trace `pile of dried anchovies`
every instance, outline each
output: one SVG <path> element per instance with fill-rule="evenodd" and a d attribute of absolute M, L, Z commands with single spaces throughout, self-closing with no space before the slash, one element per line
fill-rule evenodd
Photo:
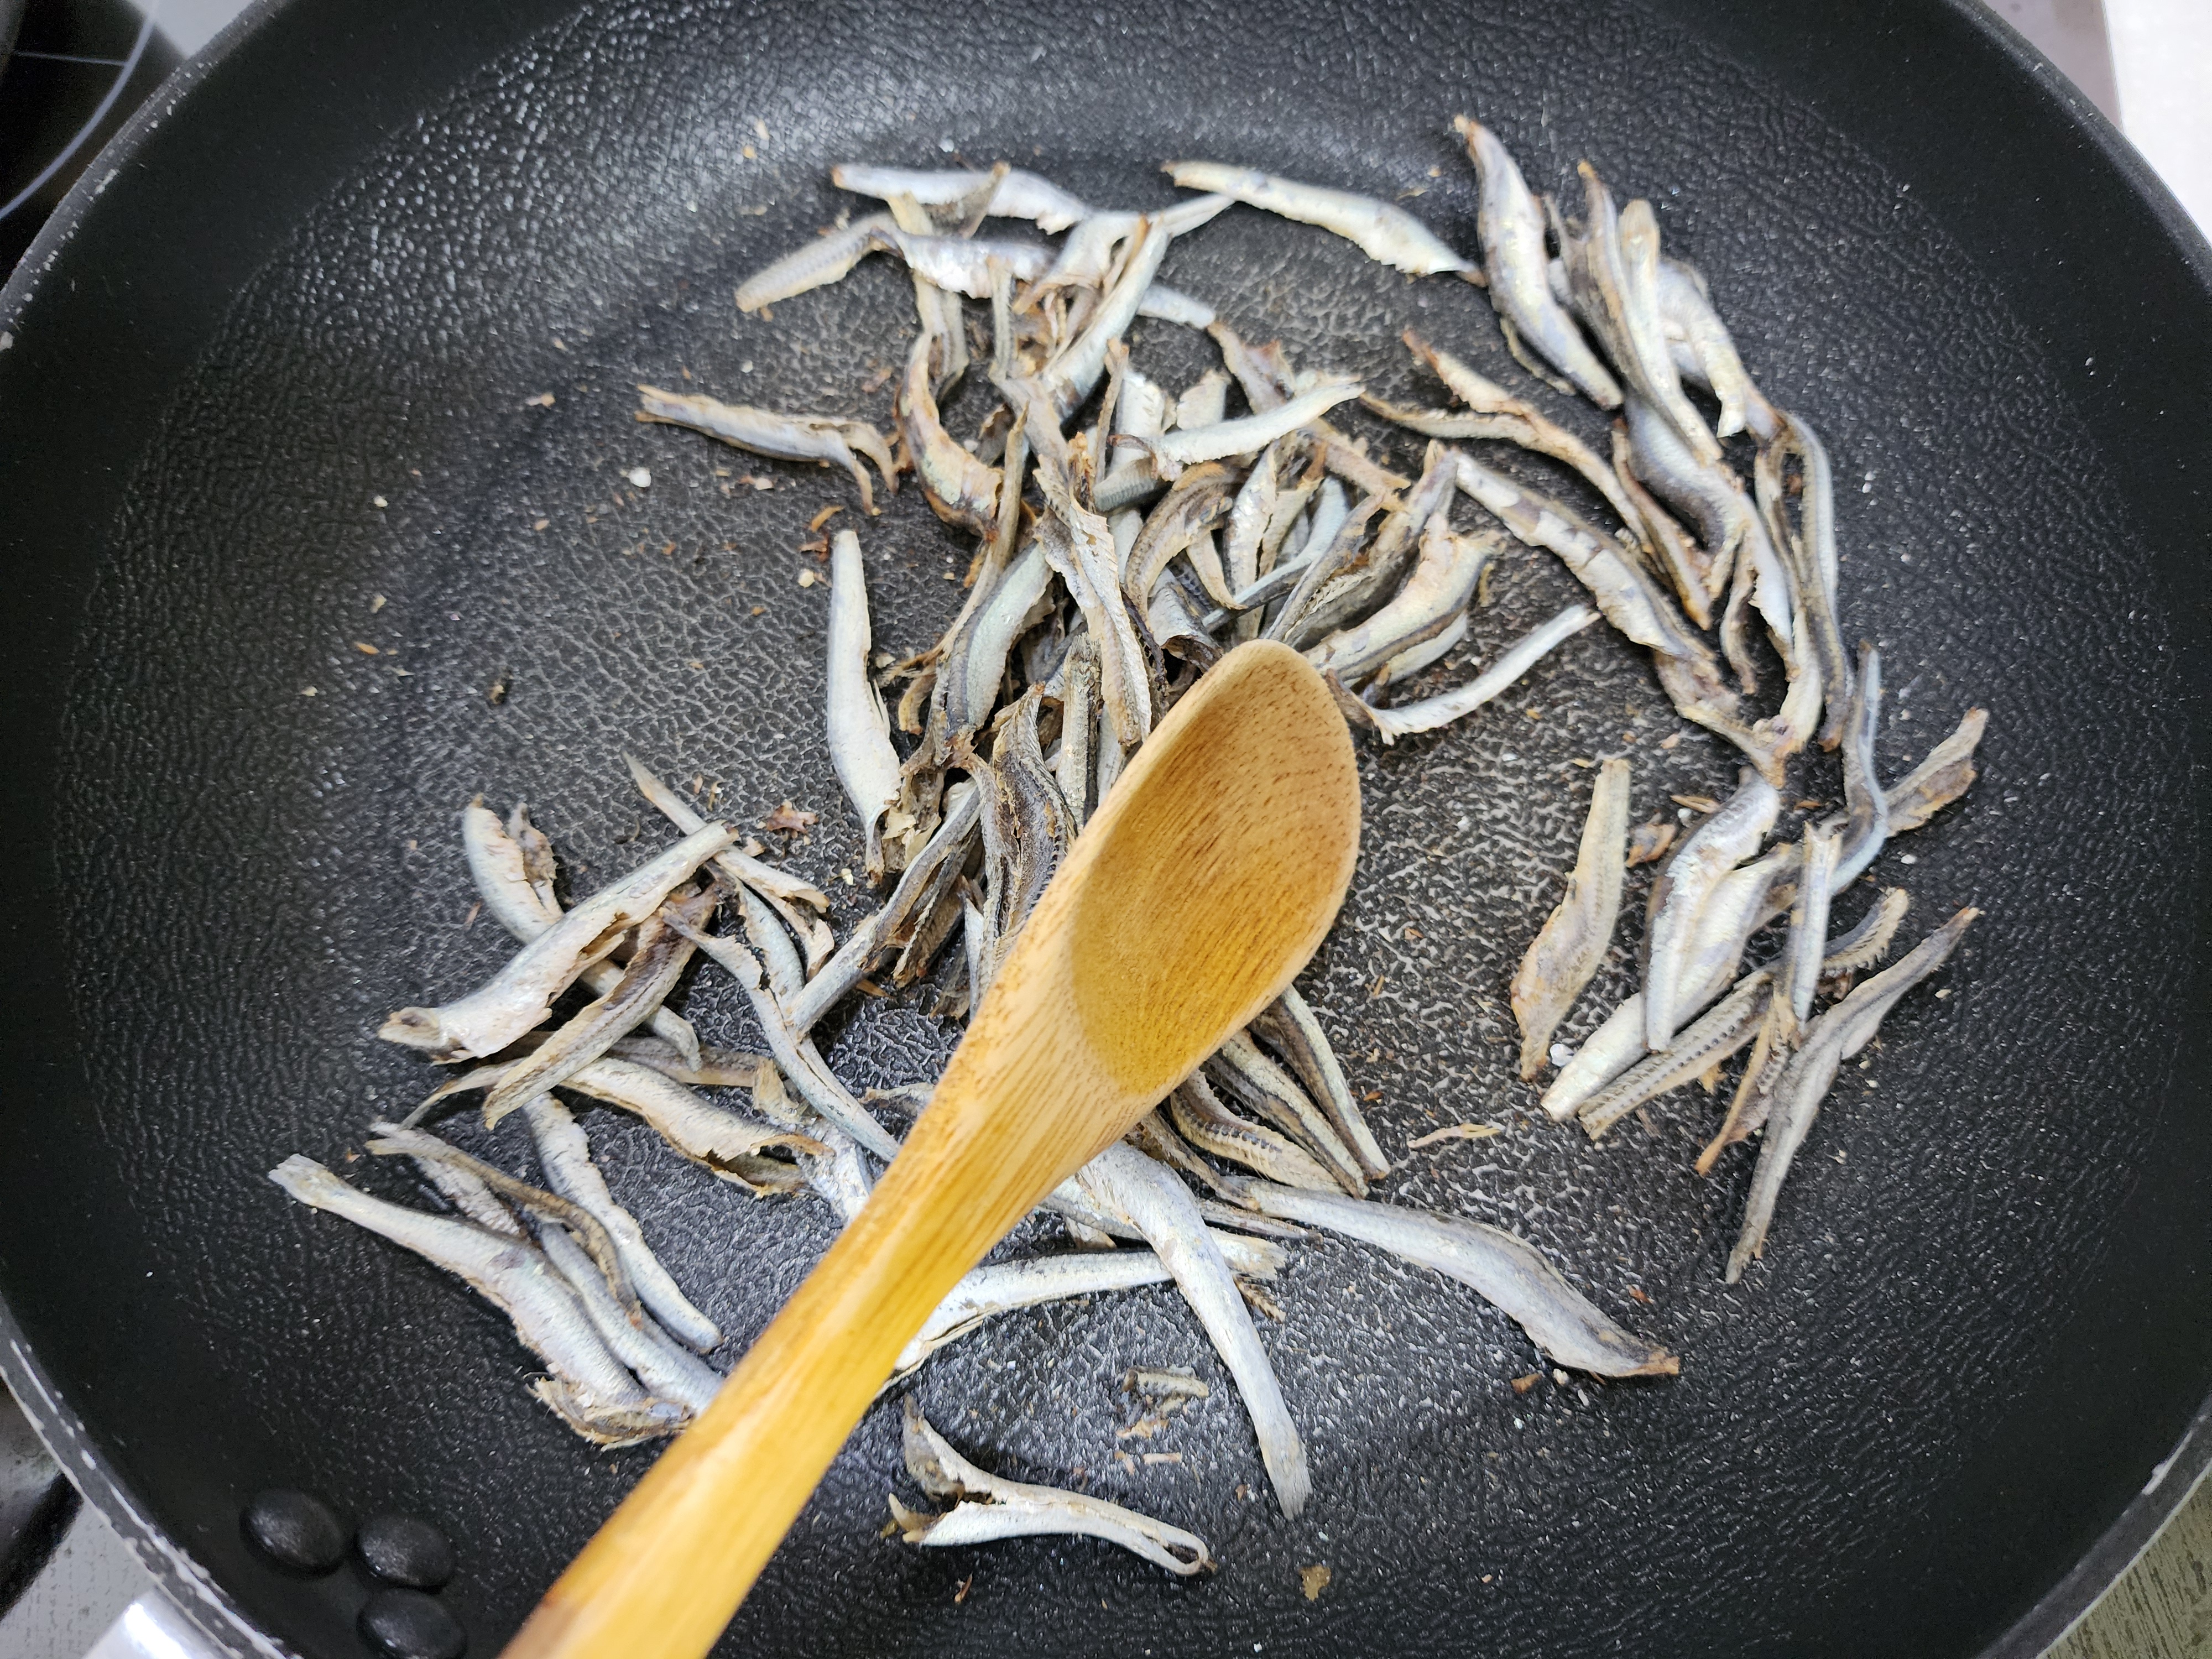
<path fill-rule="evenodd" d="M 751 310 L 836 280 L 878 250 L 909 268 L 920 325 L 896 400 L 896 449 L 863 422 L 775 413 L 643 387 L 638 419 L 685 424 L 748 451 L 848 469 L 866 511 L 909 470 L 939 516 L 979 544 L 965 606 L 937 645 L 877 678 L 859 537 L 834 538 L 826 693 L 829 749 L 889 898 L 838 944 L 822 891 L 743 851 L 634 760 L 637 786 L 684 837 L 623 879 L 564 911 L 550 845 L 525 814 L 466 809 L 462 844 L 484 904 L 522 947 L 491 981 L 458 1001 L 394 1012 L 380 1034 L 441 1062 L 474 1061 L 368 1149 L 411 1159 L 453 1211 L 434 1215 L 367 1196 L 301 1156 L 272 1172 L 287 1191 L 424 1255 L 503 1309 L 550 1372 L 534 1391 L 584 1436 L 620 1444 L 679 1429 L 714 1393 L 720 1332 L 664 1270 L 592 1164 L 585 1133 L 556 1091 L 640 1115 L 685 1157 L 758 1194 L 812 1191 L 849 1221 L 897 1142 L 825 1061 L 810 1032 L 872 973 L 911 986 L 959 935 L 959 965 L 937 1011 L 957 1018 L 977 1007 L 1085 818 L 1166 709 L 1234 642 L 1261 635 L 1300 647 L 1331 679 L 1348 718 L 1386 743 L 1465 717 L 1600 617 L 1647 651 L 1675 709 L 1744 751 L 1741 786 L 1683 839 L 1650 889 L 1642 986 L 1564 1063 L 1542 1105 L 1592 1135 L 1751 1046 L 1725 1121 L 1697 1165 L 1765 1130 L 1730 1280 L 1764 1248 L 1780 1186 L 1837 1074 L 1903 995 L 1942 963 L 1977 913 L 1965 908 L 1892 967 L 1850 984 L 1887 954 L 1907 903 L 1894 888 L 1847 934 L 1827 937 L 1830 899 L 1971 783 L 1982 711 L 1893 787 L 1875 775 L 1881 663 L 1842 643 L 1831 469 L 1814 429 L 1758 392 L 1694 270 L 1663 254 L 1650 204 L 1615 199 L 1587 164 L 1578 222 L 1532 191 L 1495 137 L 1460 119 L 1480 188 L 1478 268 L 1394 205 L 1223 165 L 1173 163 L 1175 182 L 1206 193 L 1156 214 L 1097 210 L 1035 174 L 837 167 L 836 184 L 886 204 L 752 276 L 736 296 Z M 1675 1357 L 1615 1327 L 1532 1247 L 1501 1231 L 1366 1197 L 1389 1167 L 1315 1013 L 1293 989 L 1047 1202 L 1081 1249 L 980 1266 L 956 1288 L 898 1360 L 901 1376 L 1000 1312 L 1052 1299 L 1172 1281 L 1236 1382 L 1283 1510 L 1297 1515 L 1310 1487 L 1302 1443 L 1253 1322 L 1290 1243 L 1322 1228 L 1460 1279 L 1512 1316 L 1553 1362 L 1609 1377 L 1675 1372 Z M 1609 458 L 1420 337 L 1405 342 L 1459 406 L 1401 408 L 1243 340 L 1206 305 L 1157 281 L 1164 254 L 1235 202 L 1325 228 L 1412 276 L 1450 272 L 1486 286 L 1512 353 L 1543 383 L 1620 412 Z M 1553 1035 L 1607 954 L 1630 865 L 1667 855 L 1674 825 L 1628 826 L 1629 763 L 1601 766 L 1573 873 L 1510 984 L 1526 1079 L 1541 1073 Z M 891 1503 L 895 1531 L 932 1546 L 1043 1531 L 1097 1534 L 1181 1574 L 1212 1565 L 1203 1540 L 1085 1494 L 1001 1480 L 963 1461 L 907 1403 L 906 1462 L 942 1514 Z M 1509 538 L 1557 555 L 1590 596 L 1499 652 L 1489 671 L 1443 695 L 1389 707 L 1386 692 L 1465 640 L 1477 589 Z M 480 1091 L 488 1125 L 520 1109 L 549 1188 L 531 1187 L 415 1126 L 435 1101 Z M 738 1054 L 707 1045 L 665 1000 L 701 951 L 739 982 L 769 1052 Z M 1845 810 L 1762 855 L 1790 760 L 1812 743 L 1842 750 Z M 1122 337 L 1141 315 L 1206 331 L 1223 363 L 1176 396 L 1133 367 Z M 1507 443 L 1566 467 L 1619 517 L 1614 532 L 1484 465 L 1463 443 Z M 969 443 L 945 431 L 938 402 L 973 366 L 963 300 L 988 301 L 995 408 Z M 1417 478 L 1389 471 L 1328 418 L 1351 402 L 1431 440 Z M 1136 1374 L 1162 1413 L 1206 1389 L 1165 1371 Z M 1058 246 L 978 235 L 993 216 L 1067 234 Z M 1786 913 L 1787 937 L 1772 961 L 1739 974 L 1752 937 Z M 1778 659 L 1783 684 L 1763 716 L 1755 629 Z M 1747 430 L 1758 448 L 1747 491 L 1720 440 Z M 920 740 L 902 757 L 881 687 L 902 684 L 896 725 Z M 749 1090 L 754 1116 L 709 1102 L 711 1089 Z M 580 979 L 595 999 L 555 1022 L 556 1004 Z M 1480 509 L 1483 529 L 1454 527 L 1459 497 Z M 743 936 L 712 930 L 733 900 Z"/>

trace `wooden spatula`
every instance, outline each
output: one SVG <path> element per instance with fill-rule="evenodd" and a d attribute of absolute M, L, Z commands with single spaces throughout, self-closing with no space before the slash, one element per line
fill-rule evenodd
<path fill-rule="evenodd" d="M 554 1586 L 505 1651 L 513 1659 L 696 1659 L 708 1652 L 915 1333 L 958 1279 L 1052 1188 L 1115 1139 L 1285 988 L 1331 926 L 1352 872 L 1358 836 L 1358 786 L 1350 737 L 1322 678 L 1295 651 L 1257 641 L 1231 651 L 1186 696 L 1145 744 L 1084 831 L 1026 925 L 924 1112 L 866 1205 L 747 1354 L 708 1410 L 675 1442 Z"/>

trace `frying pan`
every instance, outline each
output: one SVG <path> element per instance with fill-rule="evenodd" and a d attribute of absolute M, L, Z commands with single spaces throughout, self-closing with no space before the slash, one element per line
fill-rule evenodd
<path fill-rule="evenodd" d="M 1085 1482 L 1200 1532 L 1224 1566 L 1186 1583 L 1081 1540 L 921 1553 L 876 1536 L 897 1470 L 894 1411 L 871 1415 L 731 1629 L 724 1652 L 2033 1655 L 2119 1571 L 2205 1466 L 2212 1350 L 2203 893 L 2209 255 L 2133 154 L 2030 50 L 1967 4 L 1924 1 L 1049 7 L 303 0 L 259 10 L 158 96 L 57 215 L 0 299 L 0 495 L 7 503 L 4 1110 L 0 1110 L 0 1365 L 66 1465 L 196 1620 L 239 1650 L 356 1655 L 362 1575 L 285 1577 L 243 1540 L 240 1505 L 272 1485 L 434 1519 L 460 1552 L 447 1602 L 488 1654 L 654 1455 L 587 1449 L 522 1392 L 530 1364 L 497 1315 L 428 1266 L 284 1200 L 261 1174 L 295 1149 L 418 1203 L 404 1172 L 347 1152 L 423 1088 L 423 1067 L 369 1036 L 386 1010 L 460 990 L 502 954 L 471 907 L 453 823 L 468 798 L 528 799 L 585 891 L 659 843 L 620 776 L 627 746 L 750 824 L 786 796 L 824 815 L 792 861 L 832 888 L 841 932 L 866 902 L 836 878 L 859 851 L 815 734 L 823 607 L 798 544 L 842 483 L 629 422 L 633 380 L 678 380 L 740 401 L 883 416 L 911 303 L 884 261 L 762 318 L 733 313 L 732 283 L 832 219 L 831 161 L 1013 160 L 1115 205 L 1169 200 L 1158 161 L 1206 155 L 1407 199 L 1449 240 L 1472 246 L 1472 188 L 1446 125 L 1462 108 L 1493 122 L 1542 188 L 1587 155 L 1704 270 L 1765 391 L 1822 428 L 1840 479 L 1845 626 L 1885 649 L 1884 772 L 1896 776 L 1974 703 L 1992 710 L 1974 792 L 1876 866 L 1926 927 L 1968 901 L 1988 917 L 1830 1100 L 1759 1269 L 1720 1284 L 1749 1160 L 1701 1182 L 1686 1166 L 1717 1109 L 1693 1091 L 1597 1152 L 1541 1121 L 1516 1080 L 1502 985 L 1571 858 L 1593 752 L 1632 752 L 1639 817 L 1733 781 L 1730 757 L 1676 727 L 1636 655 L 1594 631 L 1473 722 L 1365 758 L 1366 859 L 1342 926 L 1304 978 L 1394 1153 L 1430 1126 L 1482 1118 L 1510 1132 L 1409 1154 L 1389 1195 L 1514 1226 L 1618 1318 L 1684 1353 L 1674 1382 L 1508 1388 L 1538 1361 L 1510 1322 L 1433 1276 L 1323 1240 L 1297 1248 L 1267 1338 L 1314 1457 L 1317 1499 L 1297 1523 L 1275 1515 L 1226 1386 L 1171 1441 L 1183 1464 L 1115 1466 L 1115 1380 L 1130 1364 L 1212 1363 L 1173 1297 L 1148 1291 L 1009 1318 L 932 1363 L 914 1386 L 963 1450 L 1016 1476 Z M 1298 358 L 1423 395 L 1392 337 L 1408 322 L 1520 386 L 1476 289 L 1387 274 L 1337 240 L 1237 210 L 1176 253 L 1166 276 Z M 602 1111 L 589 1127 L 614 1187 L 741 1347 L 827 1242 L 819 1206 L 756 1202 Z M 882 644 L 927 644 L 957 602 L 956 549 L 908 490 L 862 530 Z M 933 1075 L 953 1036 L 902 997 L 825 1029 L 830 1060 L 855 1088 Z M 1568 598 L 1567 578 L 1534 556 L 1510 562 L 1476 635 L 1486 653 Z M 1136 358 L 1173 386 L 1211 360 L 1202 338 L 1145 324 Z M 701 981 L 689 1012 L 729 1042 L 750 1035 L 726 988 Z M 1633 981 L 1624 946 L 1565 1033 L 1577 1039 Z M 455 1138 L 530 1174 L 525 1154 L 454 1118 Z"/>

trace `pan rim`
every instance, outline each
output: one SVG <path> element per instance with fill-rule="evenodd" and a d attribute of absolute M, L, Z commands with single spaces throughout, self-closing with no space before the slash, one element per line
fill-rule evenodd
<path fill-rule="evenodd" d="M 296 1650 L 260 1628 L 148 1510 L 82 1417 L 52 1384 L 0 1293 L 0 1374 L 51 1455 L 179 1607 L 210 1640 L 233 1650 L 292 1657 Z M 2166 1457 L 2087 1549 L 2009 1627 L 1980 1650 L 1975 1659 L 2037 1659 L 2067 1634 L 2151 1546 L 2212 1468 L 2212 1387 L 2209 1387 Z M 2173 248 L 2207 306 L 2212 310 L 2212 244 L 2138 149 L 2045 56 L 1978 0 L 1907 0 L 1949 16 L 2035 88 L 2025 95 L 2053 101 Z M 0 291 L 0 330 L 20 331 L 64 250 L 94 212 L 107 182 L 131 163 L 209 77 L 295 0 L 253 0 L 207 46 L 170 74 L 85 169 L 40 230 Z M 1632 0 L 1641 8 L 1665 15 L 1665 0 Z"/>

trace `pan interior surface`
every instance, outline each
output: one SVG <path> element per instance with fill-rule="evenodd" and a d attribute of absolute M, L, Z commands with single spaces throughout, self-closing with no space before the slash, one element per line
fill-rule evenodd
<path fill-rule="evenodd" d="M 458 994 L 492 970 L 509 943 L 471 908 L 458 811 L 479 793 L 553 837 L 574 893 L 588 892 L 668 839 L 624 776 L 629 751 L 749 829 L 786 799 L 821 813 L 788 862 L 831 893 L 840 936 L 868 908 L 858 836 L 819 738 L 826 586 L 805 546 L 823 507 L 860 532 L 878 646 L 901 657 L 933 643 L 962 599 L 967 554 L 909 487 L 864 520 L 842 476 L 750 456 L 631 416 L 639 381 L 888 426 L 914 325 L 904 271 L 878 257 L 842 284 L 742 316 L 732 289 L 769 258 L 872 204 L 830 189 L 843 159 L 925 166 L 1007 160 L 1097 204 L 1160 205 L 1184 155 L 1267 167 L 1399 201 L 1453 245 L 1474 250 L 1473 178 L 1449 128 L 1467 111 L 1513 148 L 1533 184 L 1571 201 L 1576 161 L 1649 198 L 1670 250 L 1698 264 L 1761 387 L 1826 440 L 1837 468 L 1845 637 L 1878 641 L 1893 691 L 1879 745 L 1893 780 L 1977 706 L 1991 711 L 1972 793 L 1899 842 L 1837 911 L 1854 922 L 1879 884 L 1907 886 L 1910 938 L 1960 906 L 1987 913 L 1941 981 L 1845 1073 L 1792 1180 L 1766 1260 L 1738 1287 L 1720 1279 L 1749 1158 L 1690 1172 L 1722 1105 L 1691 1091 L 1593 1149 L 1516 1078 L 1505 983 L 1571 862 L 1593 774 L 1578 763 L 1626 753 L 1637 820 L 1726 793 L 1734 753 L 1674 717 L 1639 653 L 1602 628 L 1581 635 L 1480 717 L 1362 757 L 1365 843 L 1343 920 L 1303 979 L 1386 1148 L 1403 1158 L 1380 1194 L 1510 1228 L 1623 1324 L 1680 1352 L 1672 1380 L 1558 1384 L 1517 1328 L 1468 1291 L 1351 1244 L 1296 1245 L 1264 1335 L 1314 1463 L 1315 1500 L 1297 1522 L 1273 1509 L 1248 1425 L 1201 1335 L 1170 1291 L 1014 1314 L 939 1356 L 912 1382 L 929 1419 L 976 1462 L 1022 1480 L 1075 1481 L 1207 1540 L 1222 1571 L 1190 1582 L 1081 1539 L 918 1552 L 878 1536 L 900 1467 L 896 1396 L 878 1407 L 829 1476 L 720 1650 L 807 1654 L 1966 1654 L 1984 1650 L 2058 1579 L 2172 1449 L 2212 1375 L 2185 1287 L 2202 1285 L 2203 1170 L 2195 698 L 2198 599 L 2174 573 L 2205 536 L 2130 464 L 2149 408 L 2096 405 L 2069 346 L 2075 323 L 2021 309 L 2032 288 L 1863 129 L 1755 50 L 1712 45 L 1733 9 L 1494 3 L 1465 11 L 602 5 L 470 25 L 498 50 L 464 56 L 319 188 L 176 374 L 107 386 L 149 431 L 77 517 L 39 494 L 39 557 L 77 568 L 41 693 L 18 687 L 51 784 L 25 836 L 17 1054 L 37 1055 L 0 1114 L 0 1293 L 55 1398 L 136 1508 L 205 1571 L 210 1590 L 296 1651 L 349 1656 L 360 1575 L 287 1578 L 242 1538 L 240 1507 L 271 1485 L 328 1493 L 347 1512 L 434 1518 L 458 1542 L 445 1601 L 492 1652 L 655 1454 L 595 1451 L 524 1391 L 532 1364 L 488 1305 L 414 1257 L 290 1203 L 263 1176 L 304 1151 L 365 1188 L 422 1203 L 406 1172 L 360 1153 L 432 1074 L 373 1033 L 391 1009 Z M 1357 374 L 1400 402 L 1441 403 L 1396 337 L 1410 325 L 1604 446 L 1588 407 L 1567 410 L 1507 356 L 1486 298 L 1452 277 L 1413 283 L 1345 241 L 1236 208 L 1172 252 L 1162 276 L 1304 367 Z M 595 1154 L 665 1262 L 730 1335 L 725 1363 L 764 1324 L 833 1236 L 812 1199 L 763 1200 L 709 1178 L 636 1121 L 586 1113 Z M 957 1030 L 927 1017 L 930 987 L 841 1013 L 823 1029 L 841 1078 L 858 1091 L 928 1079 Z M 1548 556 L 1504 560 L 1471 650 L 1432 678 L 1454 684 L 1580 590 Z M 346 6 L 300 1 L 212 70 L 177 119 L 276 76 Z M 1188 1364 L 1214 1385 L 1170 1435 L 1117 1442 L 1133 1365 Z M 1204 336 L 1146 321 L 1133 359 L 1171 390 L 1218 361 Z M 690 988 L 688 1013 L 710 1039 L 753 1048 L 751 1020 L 725 978 Z M 1578 1042 L 1635 982 L 1636 921 L 1561 1035 Z M 447 1125 L 462 1146 L 534 1178 L 520 1123 Z M 1887 9 L 2009 68 L 1936 7 Z M 35 362 L 0 380 L 0 405 L 65 382 Z M 1838 767 L 1816 759 L 1792 777 L 1806 799 L 1840 799 Z M 1409 475 L 1419 441 L 1345 417 Z M 1404 1149 L 1430 1129 L 1495 1122 L 1498 1138 Z M 972 431 L 990 405 L 973 373 L 946 424 Z M 2078 257 L 2054 232 L 2009 252 L 2039 263 Z M 1578 500 L 1532 461 L 1491 458 Z"/>

